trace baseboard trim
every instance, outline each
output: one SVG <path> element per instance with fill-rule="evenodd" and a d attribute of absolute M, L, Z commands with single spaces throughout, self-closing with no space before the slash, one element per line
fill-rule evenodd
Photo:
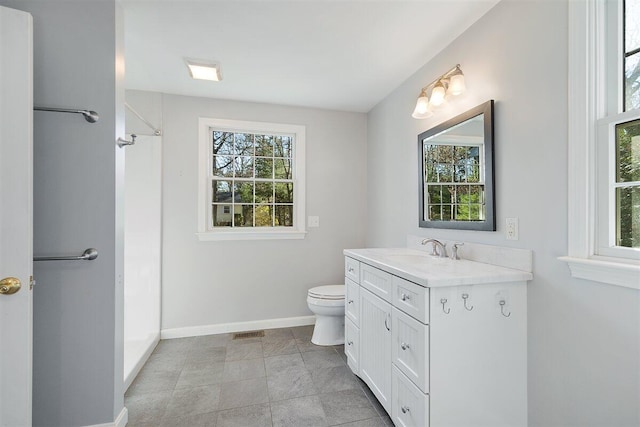
<path fill-rule="evenodd" d="M 126 427 L 126 426 L 128 422 L 128 411 L 126 407 L 123 407 L 123 408 L 118 416 L 114 422 L 110 423 L 106 423 L 95 425 L 85 426 L 88 427 Z"/>
<path fill-rule="evenodd" d="M 144 365 L 151 355 L 156 346 L 160 340 L 160 331 L 149 341 L 149 344 L 146 349 L 142 356 L 137 362 L 129 374 L 125 377 L 124 382 L 124 386 L 125 392 L 129 388 L 136 377 L 143 367 Z"/>
<path fill-rule="evenodd" d="M 315 324 L 315 316 L 306 316 L 260 320 L 254 321 L 207 325 L 165 329 L 161 330 L 161 339 L 168 339 L 217 334 L 241 332 L 263 329 L 269 329 L 302 326 L 311 325 Z"/>

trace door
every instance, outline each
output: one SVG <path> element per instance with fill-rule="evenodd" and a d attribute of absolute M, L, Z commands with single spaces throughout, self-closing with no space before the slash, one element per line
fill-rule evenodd
<path fill-rule="evenodd" d="M 31 426 L 32 318 L 32 297 L 31 286 L 32 264 L 32 117 L 33 113 L 32 88 L 32 20 L 30 14 L 0 6 L 0 104 L 0 379 L 0 426 Z"/>
<path fill-rule="evenodd" d="M 374 394 L 387 412 L 391 414 L 391 353 L 391 305 L 362 287 L 360 293 L 361 308 L 360 347 L 360 376 L 367 383 Z"/>

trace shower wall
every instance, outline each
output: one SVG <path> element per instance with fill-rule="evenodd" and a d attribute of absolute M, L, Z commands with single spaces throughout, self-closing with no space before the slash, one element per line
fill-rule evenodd
<path fill-rule="evenodd" d="M 126 120 L 127 140 L 132 132 L 138 135 L 135 145 L 125 147 L 125 213 L 124 316 L 124 373 L 125 389 L 129 386 L 157 344 L 160 336 L 161 284 L 161 168 L 162 136 L 149 136 L 153 131 L 127 110 Z M 155 125 L 160 126 L 160 119 L 133 95 L 127 92 L 127 102 L 149 121 Z"/>

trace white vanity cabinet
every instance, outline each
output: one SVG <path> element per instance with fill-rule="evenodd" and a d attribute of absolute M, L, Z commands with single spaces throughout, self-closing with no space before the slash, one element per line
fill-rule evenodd
<path fill-rule="evenodd" d="M 347 250 L 345 261 L 346 293 L 345 350 L 351 370 L 365 382 L 391 417 L 396 426 L 416 427 L 473 426 L 510 427 L 527 426 L 526 305 L 526 283 L 531 273 L 519 275 L 504 269 L 472 265 L 477 263 L 444 260 L 424 268 L 424 274 L 409 270 L 406 274 L 401 264 L 395 265 L 392 257 L 371 257 L 371 250 Z M 466 269 L 474 267 L 479 271 L 476 285 Z"/>

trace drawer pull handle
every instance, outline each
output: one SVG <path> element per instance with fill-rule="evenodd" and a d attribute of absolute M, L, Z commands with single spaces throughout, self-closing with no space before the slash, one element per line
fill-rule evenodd
<path fill-rule="evenodd" d="M 390 314 L 386 314 L 388 315 L 385 317 L 384 323 L 387 330 L 388 331 L 390 331 L 390 327 L 388 322 L 390 319 Z"/>
<path fill-rule="evenodd" d="M 353 345 L 353 341 L 349 341 L 346 343 L 350 346 Z"/>
<path fill-rule="evenodd" d="M 402 413 L 407 414 L 405 413 L 410 412 L 410 408 L 407 406 L 402 406 L 401 409 Z"/>
<path fill-rule="evenodd" d="M 406 350 L 410 348 L 409 344 L 403 343 L 401 345 L 401 349 L 404 350 Z"/>
<path fill-rule="evenodd" d="M 354 272 L 354 268 L 350 266 L 348 268 L 348 272 L 350 273 Z"/>
<path fill-rule="evenodd" d="M 412 299 L 409 297 L 411 296 L 404 293 L 401 294 L 401 299 L 402 301 L 406 301 Z"/>
<path fill-rule="evenodd" d="M 348 304 L 353 304 L 354 301 L 352 300 L 348 300 Z"/>

